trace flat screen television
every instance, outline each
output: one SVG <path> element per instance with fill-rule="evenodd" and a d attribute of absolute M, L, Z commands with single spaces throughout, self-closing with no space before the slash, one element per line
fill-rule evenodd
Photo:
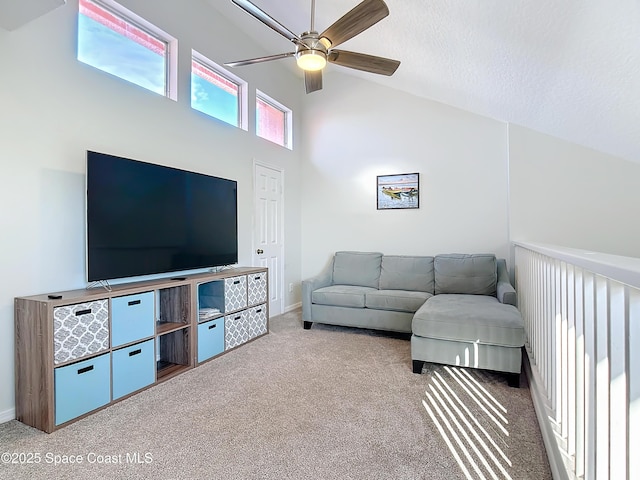
<path fill-rule="evenodd" d="M 231 180 L 96 152 L 87 151 L 87 198 L 86 208 L 87 248 L 87 277 L 89 282 L 207 268 L 238 263 L 237 210 L 237 181 Z"/>

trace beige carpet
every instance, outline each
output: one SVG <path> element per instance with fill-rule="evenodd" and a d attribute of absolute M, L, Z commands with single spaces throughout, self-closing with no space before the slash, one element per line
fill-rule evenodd
<path fill-rule="evenodd" d="M 501 375 L 440 366 L 427 366 L 421 376 L 411 373 L 410 345 L 407 339 L 372 331 L 316 325 L 310 330 L 303 330 L 299 310 L 270 320 L 271 334 L 49 435 L 14 421 L 0 425 L 0 454 L 12 452 L 14 459 L 38 462 L 24 465 L 0 463 L 0 479 L 347 479 L 440 479 L 491 478 L 521 480 L 549 480 L 551 476 L 526 381 L 520 389 L 509 388 Z M 82 463 L 54 465 L 55 461 L 67 462 L 73 459 Z"/>

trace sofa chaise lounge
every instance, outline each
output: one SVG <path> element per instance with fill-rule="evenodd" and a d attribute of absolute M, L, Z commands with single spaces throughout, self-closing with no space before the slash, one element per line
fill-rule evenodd
<path fill-rule="evenodd" d="M 310 329 L 313 322 L 398 332 L 411 333 L 411 354 L 414 373 L 421 373 L 425 362 L 454 365 L 498 371 L 507 373 L 510 386 L 519 386 L 522 357 L 521 350 L 524 343 L 524 329 L 521 315 L 515 306 L 516 298 L 515 290 L 509 280 L 505 261 L 490 254 L 447 254 L 432 256 L 411 256 L 385 255 L 375 252 L 352 252 L 342 251 L 336 253 L 320 274 L 302 282 L 302 317 L 305 329 Z"/>

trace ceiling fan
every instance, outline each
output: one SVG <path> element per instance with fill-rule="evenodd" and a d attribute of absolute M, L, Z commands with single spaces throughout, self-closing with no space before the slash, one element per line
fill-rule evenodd
<path fill-rule="evenodd" d="M 400 61 L 359 53 L 335 49 L 335 47 L 359 34 L 387 16 L 390 11 L 383 0 L 365 0 L 344 15 L 320 34 L 314 28 L 315 0 L 312 0 L 311 11 L 311 30 L 298 35 L 292 32 L 248 0 L 230 0 L 238 7 L 295 44 L 295 51 L 291 52 L 239 61 L 224 63 L 230 67 L 237 67 L 295 56 L 298 65 L 304 72 L 306 94 L 322 89 L 322 70 L 328 62 L 346 67 L 368 72 L 390 76 L 394 73 L 400 64 Z"/>

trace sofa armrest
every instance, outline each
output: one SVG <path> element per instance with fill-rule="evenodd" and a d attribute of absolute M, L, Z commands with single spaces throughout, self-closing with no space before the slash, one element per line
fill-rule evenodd
<path fill-rule="evenodd" d="M 496 291 L 498 300 L 502 303 L 516 306 L 517 300 L 515 288 L 511 284 L 508 273 L 505 259 L 497 259 L 497 282 Z"/>
<path fill-rule="evenodd" d="M 303 321 L 313 321 L 311 318 L 311 312 L 312 294 L 316 289 L 332 285 L 333 275 L 333 257 L 328 264 L 318 275 L 302 281 L 302 317 Z"/>

